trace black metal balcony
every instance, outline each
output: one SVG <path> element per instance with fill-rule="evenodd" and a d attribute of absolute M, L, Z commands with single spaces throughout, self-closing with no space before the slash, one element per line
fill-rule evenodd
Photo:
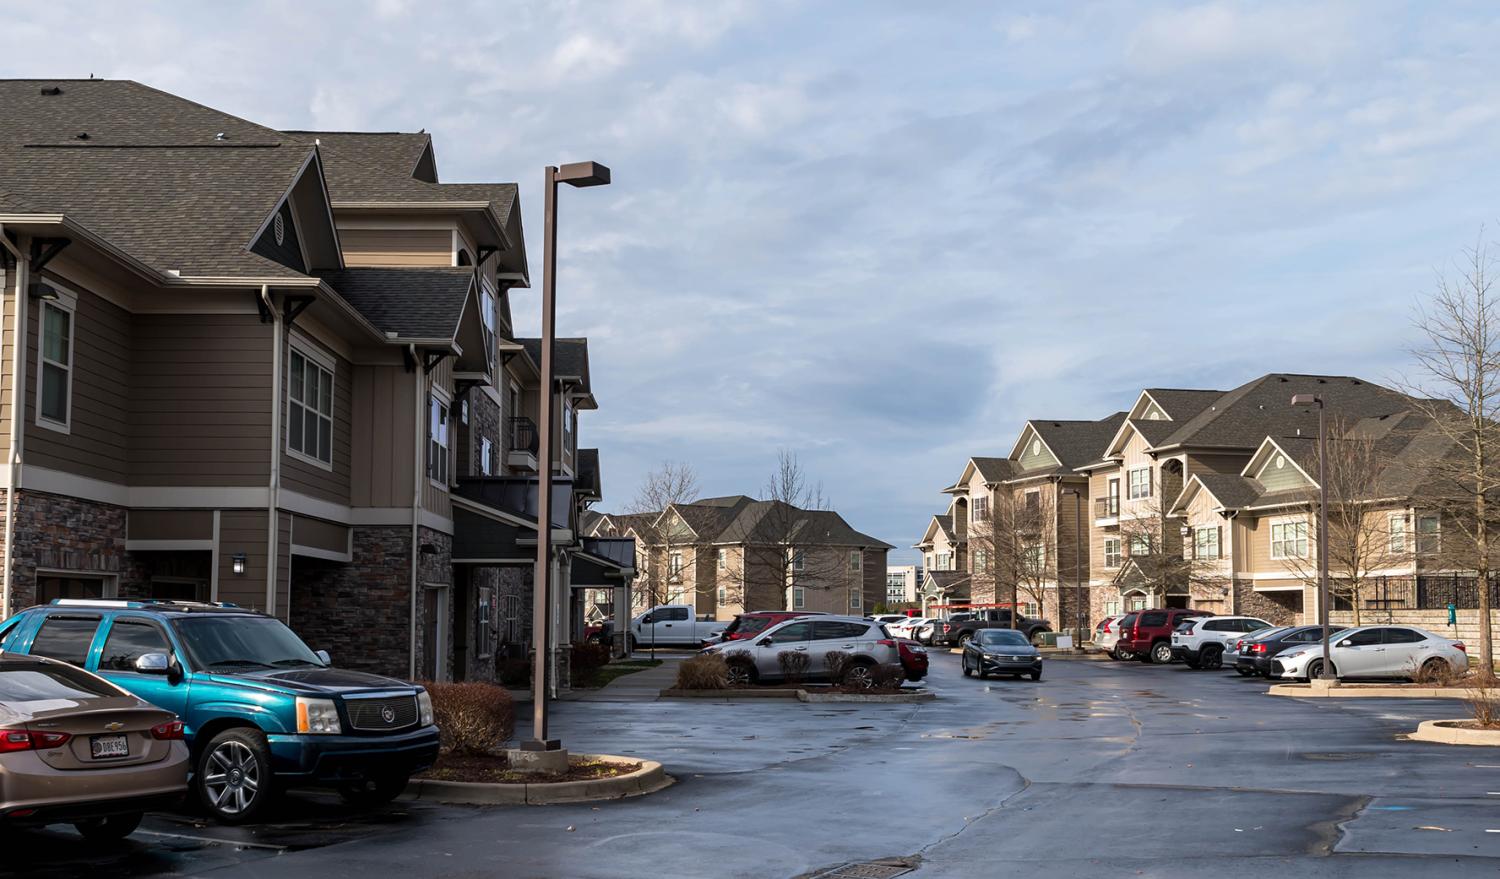
<path fill-rule="evenodd" d="M 1119 514 L 1119 495 L 1113 495 L 1095 499 L 1095 519 L 1118 518 Z"/>
<path fill-rule="evenodd" d="M 538 454 L 539 448 L 539 433 L 536 424 L 529 417 L 510 417 L 509 421 L 511 441 L 509 448 L 513 451 L 527 451 L 534 455 Z"/>
<path fill-rule="evenodd" d="M 535 523 L 537 517 L 538 478 L 534 477 L 484 477 L 460 478 L 454 489 L 456 495 Z M 566 529 L 570 527 L 570 513 L 574 504 L 572 480 L 561 476 L 553 476 L 551 518 L 554 529 Z"/>

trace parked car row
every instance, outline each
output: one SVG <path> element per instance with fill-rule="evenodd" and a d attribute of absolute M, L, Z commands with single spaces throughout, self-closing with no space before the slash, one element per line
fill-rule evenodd
<path fill-rule="evenodd" d="M 1228 665 L 1241 675 L 1303 681 L 1322 676 L 1324 668 L 1322 645 L 1325 627 L 1316 625 L 1276 626 L 1255 616 L 1215 615 L 1200 610 L 1160 607 L 1106 617 L 1095 628 L 1094 646 L 1120 661 L 1135 659 L 1157 663 L 1181 661 L 1193 669 L 1217 669 Z M 1419 678 L 1467 672 L 1468 662 L 1465 643 L 1412 626 L 1379 624 L 1349 628 L 1328 626 L 1330 674 L 1338 678 Z"/>
<path fill-rule="evenodd" d="M 86 835 L 121 836 L 133 831 L 142 813 L 191 790 L 206 810 L 222 822 L 238 823 L 266 814 L 280 790 L 290 786 L 331 786 L 353 803 L 379 803 L 400 795 L 410 776 L 427 768 L 437 759 L 439 740 L 430 697 L 423 687 L 382 676 L 332 668 L 328 653 L 312 650 L 275 617 L 227 605 L 185 602 L 62 599 L 17 613 L 0 626 L 0 823 L 75 823 Z"/>

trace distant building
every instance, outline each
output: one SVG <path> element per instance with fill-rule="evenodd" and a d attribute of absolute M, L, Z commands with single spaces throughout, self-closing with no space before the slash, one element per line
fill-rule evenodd
<path fill-rule="evenodd" d="M 913 604 L 917 602 L 924 569 L 919 565 L 887 565 L 887 587 L 885 600 L 887 604 Z"/>

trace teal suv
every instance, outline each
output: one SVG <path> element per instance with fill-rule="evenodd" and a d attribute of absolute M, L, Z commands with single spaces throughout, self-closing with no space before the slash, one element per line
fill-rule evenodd
<path fill-rule="evenodd" d="M 98 674 L 140 698 L 179 715 L 193 758 L 193 789 L 206 808 L 221 821 L 237 823 L 262 815 L 281 789 L 290 786 L 334 786 L 352 803 L 380 803 L 398 796 L 410 775 L 431 766 L 440 746 L 429 695 L 423 688 L 391 678 L 332 668 L 326 651 L 313 651 L 283 623 L 264 614 L 227 605 L 155 601 L 59 600 L 22 611 L 0 625 L 0 651 L 60 659 Z"/>

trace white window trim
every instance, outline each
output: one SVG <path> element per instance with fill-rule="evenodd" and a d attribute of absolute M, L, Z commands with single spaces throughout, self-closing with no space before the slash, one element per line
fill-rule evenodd
<path fill-rule="evenodd" d="M 805 591 L 803 587 L 793 587 L 793 609 L 803 609 L 805 606 Z"/>
<path fill-rule="evenodd" d="M 287 361 L 284 365 L 282 430 L 284 435 L 283 449 L 288 456 L 331 473 L 334 469 L 333 464 L 334 431 L 336 427 L 337 393 L 337 361 L 300 334 L 293 332 L 288 335 Z M 302 356 L 304 360 L 326 370 L 330 375 L 330 460 L 325 462 L 315 456 L 291 448 L 290 416 L 291 396 L 290 374 L 290 359 L 294 352 Z M 304 403 L 298 405 L 308 408 Z"/>
<path fill-rule="evenodd" d="M 1412 546 L 1414 551 L 1427 555 L 1437 554 L 1441 552 L 1442 542 L 1442 534 L 1441 515 L 1433 513 L 1414 515 L 1414 525 Z M 1428 532 L 1428 536 L 1435 540 L 1437 545 L 1425 550 L 1421 549 L 1421 539 L 1422 535 L 1421 524 L 1424 519 L 1432 519 L 1437 521 L 1437 529 L 1432 532 Z"/>
<path fill-rule="evenodd" d="M 494 449 L 494 443 L 489 437 L 481 436 L 479 453 L 480 457 L 480 474 L 486 476 L 491 476 L 495 475 L 491 459 Z"/>
<path fill-rule="evenodd" d="M 1101 548 L 1104 568 L 1117 568 L 1121 566 L 1123 562 L 1123 541 L 1119 538 L 1104 538 Z M 1109 548 L 1109 543 L 1115 543 L 1115 549 L 1113 554 L 1113 563 L 1111 563 L 1111 555 Z"/>
<path fill-rule="evenodd" d="M 74 398 L 77 315 L 76 310 L 76 294 L 63 295 L 72 291 L 65 291 L 49 282 L 44 282 L 59 292 L 59 300 L 41 301 L 37 314 L 38 342 L 36 366 L 35 409 L 34 421 L 36 426 L 64 434 L 71 434 L 71 414 Z M 42 415 L 45 336 L 45 312 L 48 307 L 64 313 L 68 316 L 68 361 L 66 365 L 66 407 L 65 420 L 60 422 Z"/>
<path fill-rule="evenodd" d="M 1150 467 L 1135 467 L 1126 471 L 1125 487 L 1128 500 L 1142 500 L 1151 498 L 1154 486 Z M 1146 472 L 1144 494 L 1135 495 L 1131 477 L 1138 472 Z"/>
<path fill-rule="evenodd" d="M 430 432 L 432 414 L 431 407 L 434 400 L 440 402 L 447 411 L 448 416 L 445 423 L 451 423 L 453 419 L 452 404 L 452 397 L 440 386 L 433 384 L 429 398 L 429 404 L 426 415 Z M 448 472 L 444 475 L 450 480 L 454 475 L 453 452 L 453 432 L 450 428 L 447 432 L 446 442 L 448 465 Z M 433 477 L 433 469 L 429 462 L 427 469 L 428 482 L 431 486 L 445 493 L 449 492 L 451 486 L 445 481 L 441 481 Z M 427 454 L 431 454 L 433 439 L 429 432 L 427 439 Z"/>
<path fill-rule="evenodd" d="M 849 606 L 851 610 L 862 610 L 862 592 L 857 589 L 851 589 L 849 596 Z"/>
<path fill-rule="evenodd" d="M 1388 552 L 1403 554 L 1415 548 L 1411 533 L 1408 529 L 1408 513 L 1388 513 L 1387 546 Z M 1400 547 L 1396 545 L 1398 536 L 1400 540 Z"/>
<path fill-rule="evenodd" d="M 850 570 L 854 571 L 862 571 L 862 553 L 858 550 L 852 550 L 849 555 Z"/>
<path fill-rule="evenodd" d="M 1267 524 L 1268 554 L 1271 560 L 1297 560 L 1311 558 L 1314 550 L 1313 529 L 1309 526 L 1308 519 L 1304 517 L 1287 517 L 1273 520 Z M 1274 528 L 1278 526 L 1284 526 L 1298 524 L 1302 525 L 1304 532 L 1304 538 L 1307 542 L 1308 550 L 1305 555 L 1289 555 L 1276 553 L 1276 541 L 1274 537 Z M 1284 536 L 1281 542 L 1284 550 L 1286 541 Z"/>
<path fill-rule="evenodd" d="M 727 568 L 727 550 L 722 548 L 717 551 L 717 567 L 722 570 Z"/>
<path fill-rule="evenodd" d="M 1214 560 L 1223 559 L 1222 547 L 1219 543 L 1221 532 L 1216 524 L 1208 526 L 1194 526 L 1193 531 L 1193 555 L 1194 559 Z M 1199 534 L 1213 534 L 1212 545 L 1213 555 L 1199 555 L 1199 548 L 1204 541 L 1200 541 Z"/>

